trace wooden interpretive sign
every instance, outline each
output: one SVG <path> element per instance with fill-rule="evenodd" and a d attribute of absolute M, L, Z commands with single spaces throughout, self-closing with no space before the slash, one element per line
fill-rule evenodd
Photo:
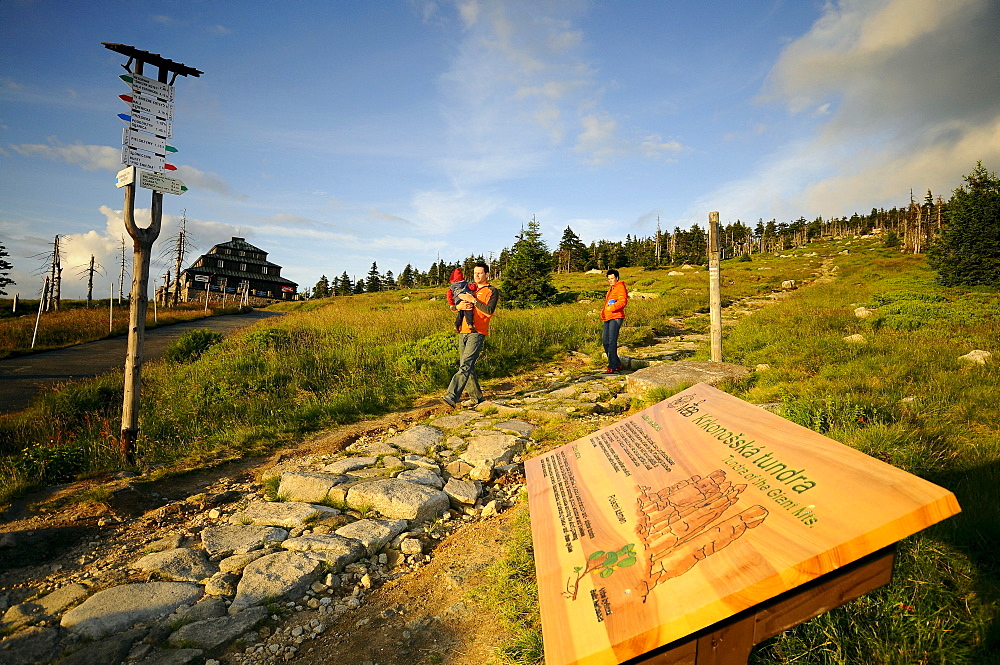
<path fill-rule="evenodd" d="M 525 463 L 547 665 L 614 665 L 638 657 L 754 608 L 767 607 L 744 623 L 752 638 L 754 622 L 766 613 L 773 634 L 889 581 L 893 543 L 960 511 L 953 493 L 705 384 L 698 384 L 637 414 Z M 790 618 L 796 607 L 846 584 L 857 591 L 795 620 Z M 785 600 L 790 591 L 802 588 L 809 597 Z M 855 576 L 845 583 L 831 581 L 850 571 Z M 697 662 L 692 660 L 657 658 L 655 662 Z"/>

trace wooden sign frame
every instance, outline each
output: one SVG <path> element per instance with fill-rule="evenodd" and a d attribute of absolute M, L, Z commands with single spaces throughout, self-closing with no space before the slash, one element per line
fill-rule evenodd
<path fill-rule="evenodd" d="M 705 384 L 698 384 L 637 414 L 525 463 L 546 658 L 548 665 L 593 665 L 745 662 L 751 645 L 890 581 L 895 542 L 960 511 L 953 493 Z"/>

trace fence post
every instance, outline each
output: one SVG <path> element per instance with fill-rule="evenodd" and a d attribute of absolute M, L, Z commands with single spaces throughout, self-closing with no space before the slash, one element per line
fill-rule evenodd
<path fill-rule="evenodd" d="M 713 362 L 722 362 L 722 330 L 721 307 L 721 284 L 718 234 L 719 212 L 715 211 L 709 213 L 709 229 L 708 248 L 709 270 L 710 316 L 711 358 Z"/>

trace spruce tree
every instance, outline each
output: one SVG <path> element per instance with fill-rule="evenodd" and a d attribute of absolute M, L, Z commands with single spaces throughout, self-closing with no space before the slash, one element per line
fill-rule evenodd
<path fill-rule="evenodd" d="M 367 281 L 365 285 L 367 292 L 377 292 L 381 290 L 381 277 L 377 267 L 377 263 L 373 261 L 371 268 L 367 276 Z"/>
<path fill-rule="evenodd" d="M 543 306 L 554 303 L 557 290 L 552 281 L 552 255 L 541 237 L 540 226 L 534 216 L 512 248 L 509 261 L 505 271 L 500 289 L 503 294 L 502 302 L 509 307 L 521 308 Z"/>
<path fill-rule="evenodd" d="M 938 281 L 947 286 L 1000 285 L 1000 181 L 995 173 L 987 171 L 980 160 L 972 173 L 965 177 L 966 184 L 956 188 L 945 212 L 946 223 L 940 234 L 932 243 L 928 253 L 929 265 L 938 272 Z"/>
<path fill-rule="evenodd" d="M 322 298 L 326 298 L 331 295 L 330 286 L 328 279 L 324 273 L 313 288 L 311 297 L 315 299 Z"/>
<path fill-rule="evenodd" d="M 563 233 L 559 246 L 558 251 L 563 254 L 565 265 L 569 272 L 576 272 L 584 269 L 589 257 L 587 247 L 573 230 L 568 225 Z"/>

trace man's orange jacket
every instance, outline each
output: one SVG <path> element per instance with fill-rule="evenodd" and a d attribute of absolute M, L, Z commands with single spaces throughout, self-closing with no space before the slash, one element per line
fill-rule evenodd
<path fill-rule="evenodd" d="M 605 304 L 600 314 L 602 320 L 606 321 L 614 319 L 621 319 L 625 318 L 624 310 L 628 301 L 628 295 L 625 283 L 622 281 L 617 281 L 608 291 L 605 298 Z M 614 299 L 615 303 L 609 303 Z"/>

